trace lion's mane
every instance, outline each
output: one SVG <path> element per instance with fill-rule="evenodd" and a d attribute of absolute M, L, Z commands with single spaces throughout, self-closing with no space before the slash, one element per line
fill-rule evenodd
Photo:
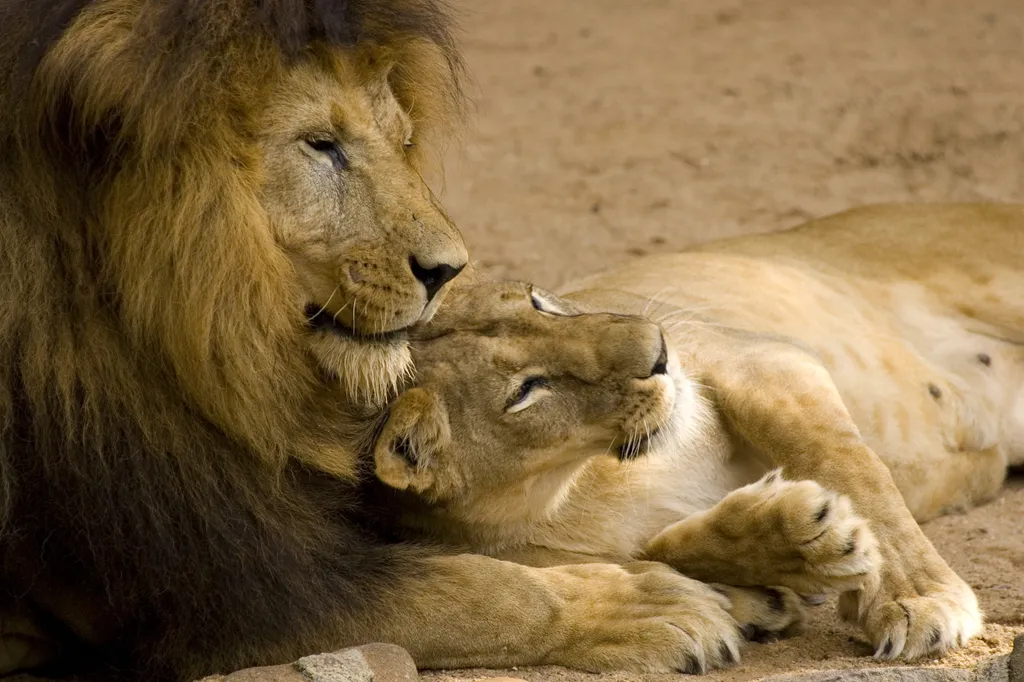
<path fill-rule="evenodd" d="M 353 447 L 366 437 L 360 416 L 320 381 L 304 349 L 293 272 L 271 238 L 258 198 L 260 179 L 254 120 L 269 83 L 290 60 L 316 57 L 317 50 L 371 44 L 391 53 L 395 93 L 422 130 L 458 115 L 460 66 L 444 8 L 435 0 L 9 0 L 0 9 L 0 462 L 0 539 L 7 600 L 28 594 L 34 607 L 151 679 L 178 678 L 298 655 L 324 632 L 345 630 L 324 603 L 346 603 L 346 618 L 357 619 L 377 588 L 402 571 L 393 549 L 366 538 L 349 520 L 356 501 L 350 485 L 300 464 L 326 461 L 325 470 L 354 473 Z"/>

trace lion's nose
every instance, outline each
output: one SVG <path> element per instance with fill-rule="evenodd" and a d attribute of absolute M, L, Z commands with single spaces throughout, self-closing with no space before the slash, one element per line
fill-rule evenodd
<path fill-rule="evenodd" d="M 410 256 L 409 261 L 412 272 L 415 278 L 422 283 L 425 289 L 428 302 L 432 300 L 436 293 L 448 282 L 455 278 L 464 268 L 465 264 L 456 267 L 448 264 L 443 263 L 431 268 L 424 268 L 414 256 Z"/>

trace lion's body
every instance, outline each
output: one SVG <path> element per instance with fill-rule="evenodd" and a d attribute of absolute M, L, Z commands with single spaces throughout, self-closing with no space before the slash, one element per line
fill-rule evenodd
<path fill-rule="evenodd" d="M 878 206 L 821 219 L 787 232 L 710 243 L 683 253 L 648 257 L 562 287 L 562 297 L 582 309 L 646 316 L 663 324 L 682 373 L 676 380 L 676 418 L 655 437 L 649 456 L 622 463 L 608 456 L 600 442 L 548 499 L 541 480 L 522 489 L 534 497 L 523 506 L 546 510 L 547 516 L 493 524 L 494 509 L 482 513 L 458 501 L 441 502 L 439 513 L 424 514 L 418 506 L 412 524 L 431 534 L 500 556 L 542 565 L 582 556 L 622 559 L 639 555 L 664 560 L 702 579 L 748 581 L 758 565 L 771 565 L 767 541 L 748 547 L 735 538 L 756 533 L 757 513 L 707 512 L 733 491 L 781 465 L 787 478 L 808 478 L 849 496 L 880 538 L 886 562 L 882 585 L 856 613 L 878 646 L 914 655 L 976 632 L 981 620 L 969 588 L 948 569 L 910 518 L 925 520 L 950 509 L 974 506 L 995 496 L 1010 462 L 1024 459 L 1024 211 L 1012 206 Z M 490 468 L 496 447 L 488 446 L 485 425 L 475 426 L 475 448 L 490 455 L 469 464 L 471 449 L 462 446 L 461 465 L 442 458 L 443 466 L 463 468 L 464 487 L 472 487 L 474 467 Z M 573 353 L 588 333 L 567 323 L 566 330 L 548 335 L 549 345 Z M 893 644 L 904 610 L 917 627 L 937 632 L 914 633 Z M 874 616 L 869 606 L 882 593 L 905 607 Z M 462 371 L 492 371 L 501 366 L 477 357 L 470 363 L 465 350 Z M 719 517 L 732 516 L 731 536 L 709 532 L 706 524 Z M 886 464 L 906 506 L 873 460 L 872 450 Z M 489 500 L 462 491 L 453 497 L 488 507 Z M 934 589 L 944 605 L 934 606 L 921 596 Z M 456 400 L 481 400 L 465 386 Z M 446 392 L 448 415 L 460 414 Z"/>

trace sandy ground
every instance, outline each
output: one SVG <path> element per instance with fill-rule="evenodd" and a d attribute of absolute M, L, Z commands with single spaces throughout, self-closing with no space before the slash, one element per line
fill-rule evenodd
<path fill-rule="evenodd" d="M 462 0 L 464 41 L 475 84 L 475 127 L 448 157 L 444 201 L 465 234 L 474 257 L 495 274 L 530 279 L 549 288 L 603 266 L 647 252 L 665 251 L 721 236 L 774 230 L 859 204 L 881 201 L 1024 201 L 1024 9 L 1019 0 L 895 0 L 863 4 L 835 0 Z M 1024 479 L 1017 478 L 996 502 L 961 516 L 943 518 L 925 527 L 940 551 L 975 588 L 992 624 L 967 650 L 937 663 L 964 666 L 980 655 L 1008 652 L 1013 632 L 1024 632 Z M 866 665 L 869 651 L 855 629 L 838 623 L 828 605 L 816 609 L 807 635 L 776 644 L 748 646 L 741 667 L 709 677 L 713 680 L 749 680 L 791 670 Z M 627 680 L 633 675 L 591 676 L 553 668 L 504 672 L 532 680 Z M 500 674 L 463 670 L 458 679 Z M 455 674 L 431 673 L 432 679 L 451 679 Z"/>

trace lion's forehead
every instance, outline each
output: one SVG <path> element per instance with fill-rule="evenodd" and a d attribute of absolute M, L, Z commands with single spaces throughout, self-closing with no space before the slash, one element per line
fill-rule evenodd
<path fill-rule="evenodd" d="M 362 132 L 375 128 L 381 113 L 375 110 L 375 101 L 372 90 L 367 88 L 358 77 L 343 68 L 331 69 L 319 64 L 299 64 L 289 69 L 270 94 L 266 103 L 264 120 L 266 129 L 290 132 L 296 120 L 303 120 L 307 126 L 318 125 L 326 129 L 347 129 Z"/>

